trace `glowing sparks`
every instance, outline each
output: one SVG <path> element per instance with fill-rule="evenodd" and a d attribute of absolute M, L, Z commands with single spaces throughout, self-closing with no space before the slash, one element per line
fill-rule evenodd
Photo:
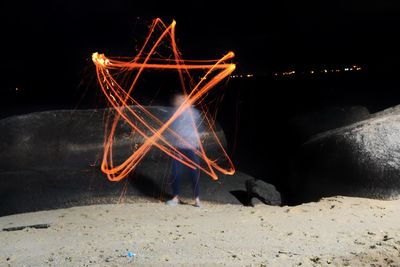
<path fill-rule="evenodd" d="M 100 65 L 104 67 L 107 65 L 109 65 L 110 61 L 103 55 L 105 54 L 99 54 L 96 52 L 92 54 L 92 61 L 96 64 Z"/>
<path fill-rule="evenodd" d="M 111 181 L 118 181 L 124 178 L 137 167 L 140 162 L 153 146 L 167 155 L 191 168 L 197 168 L 215 179 L 219 178 L 216 171 L 230 175 L 235 172 L 233 164 L 218 138 L 214 128 L 215 122 L 206 112 L 207 108 L 199 105 L 204 117 L 204 121 L 218 147 L 219 156 L 214 159 L 207 155 L 202 143 L 201 136 L 197 133 L 199 147 L 194 147 L 171 129 L 169 127 L 180 115 L 193 105 L 200 103 L 206 94 L 235 70 L 235 65 L 229 62 L 234 56 L 233 52 L 228 53 L 220 59 L 212 60 L 183 60 L 177 47 L 175 39 L 175 28 L 177 22 L 173 21 L 168 27 L 159 19 L 155 19 L 142 48 L 134 58 L 124 60 L 107 57 L 103 54 L 93 53 L 92 60 L 96 67 L 97 76 L 102 92 L 117 114 L 106 131 L 103 157 L 101 169 Z M 181 88 L 186 100 L 179 106 L 174 114 L 167 121 L 163 122 L 143 106 L 136 101 L 132 94 L 142 73 L 150 69 L 176 71 L 180 80 Z M 120 120 L 123 120 L 132 127 L 133 131 L 143 137 L 144 141 L 141 146 L 136 146 L 132 153 L 125 161 L 118 165 L 114 166 L 112 149 L 117 125 Z M 165 137 L 166 133 L 174 136 L 191 149 L 202 159 L 202 163 L 198 164 L 190 159 L 182 153 Z M 156 58 L 160 45 L 168 41 L 174 58 L 164 59 Z M 205 71 L 205 75 L 196 82 L 189 72 L 193 70 Z M 122 77 L 134 77 L 127 85 L 127 79 L 118 80 Z M 129 105 L 136 105 L 135 110 Z M 156 37 L 156 32 L 161 33 Z"/>

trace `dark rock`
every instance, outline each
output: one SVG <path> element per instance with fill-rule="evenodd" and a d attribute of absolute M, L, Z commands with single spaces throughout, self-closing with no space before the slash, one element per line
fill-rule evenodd
<path fill-rule="evenodd" d="M 314 137 L 303 145 L 295 160 L 295 165 L 290 183 L 292 188 L 291 193 L 297 200 L 305 201 L 314 200 L 324 196 L 341 195 L 386 199 L 398 198 L 400 191 L 400 108 L 396 107 L 373 115 L 369 119 L 341 128 L 325 132 Z"/>
<path fill-rule="evenodd" d="M 289 128 L 300 142 L 303 142 L 309 139 L 313 135 L 344 126 L 367 119 L 369 116 L 369 112 L 367 108 L 363 106 L 351 106 L 349 107 L 331 107 L 323 109 L 318 111 L 305 113 L 296 117 L 292 118 L 289 122 Z"/>
<path fill-rule="evenodd" d="M 29 225 L 13 227 L 3 228 L 2 231 L 19 231 L 27 228 L 42 229 L 46 229 L 50 227 L 50 224 L 36 224 L 34 225 Z"/>
<path fill-rule="evenodd" d="M 257 198 L 267 205 L 271 205 L 278 206 L 282 204 L 281 197 L 280 193 L 276 190 L 275 186 L 272 185 L 261 180 L 257 180 L 253 178 L 246 181 L 246 188 L 248 193 L 249 199 L 251 204 L 258 202 L 252 199 Z"/>

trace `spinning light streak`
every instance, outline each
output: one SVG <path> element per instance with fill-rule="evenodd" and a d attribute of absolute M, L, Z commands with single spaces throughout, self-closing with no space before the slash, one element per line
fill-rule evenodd
<path fill-rule="evenodd" d="M 106 129 L 103 158 L 101 168 L 110 181 L 119 181 L 124 178 L 135 169 L 151 148 L 155 147 L 167 155 L 191 168 L 197 168 L 214 179 L 218 179 L 217 171 L 231 176 L 235 171 L 233 164 L 217 136 L 215 129 L 215 121 L 207 112 L 207 107 L 200 103 L 206 94 L 235 70 L 235 64 L 227 62 L 234 57 L 234 52 L 229 52 L 220 59 L 212 60 L 183 60 L 177 47 L 175 36 L 175 30 L 176 22 L 174 21 L 168 26 L 159 19 L 155 19 L 152 24 L 148 35 L 143 46 L 134 58 L 117 58 L 107 57 L 103 54 L 93 53 L 92 59 L 96 67 L 97 76 L 101 89 L 107 100 L 117 113 Z M 133 95 L 139 79 L 145 70 L 175 71 L 180 80 L 180 84 L 185 100 L 168 120 L 163 122 L 135 99 Z M 219 154 L 217 158 L 210 158 L 204 149 L 201 138 L 194 120 L 192 120 L 198 141 L 199 147 L 194 147 L 186 140 L 173 131 L 169 127 L 180 115 L 193 105 L 198 105 L 203 114 L 205 124 L 218 146 Z M 114 165 L 113 158 L 113 142 L 117 126 L 121 119 L 131 126 L 133 131 L 143 137 L 144 142 L 133 150 L 131 155 L 121 164 Z M 167 133 L 173 136 L 195 152 L 201 160 L 200 164 L 194 162 L 183 154 L 166 137 Z M 161 44 L 169 42 L 174 58 L 157 58 Z M 197 82 L 191 72 L 195 70 L 205 73 Z M 129 105 L 136 105 L 135 110 Z M 156 36 L 157 31 L 161 34 Z"/>

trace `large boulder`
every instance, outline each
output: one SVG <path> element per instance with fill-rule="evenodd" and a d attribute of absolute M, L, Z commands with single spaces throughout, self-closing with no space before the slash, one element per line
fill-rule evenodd
<path fill-rule="evenodd" d="M 0 120 L 0 216 L 10 214 L 91 204 L 141 201 L 163 201 L 171 197 L 171 184 L 170 180 L 171 158 L 157 149 L 152 149 L 135 170 L 128 178 L 120 182 L 110 182 L 100 170 L 99 164 L 102 155 L 104 136 L 104 121 L 108 110 L 60 110 L 34 113 L 20 116 L 15 116 Z M 213 181 L 210 177 L 202 175 L 200 181 L 200 191 L 202 200 L 218 203 L 242 204 L 231 192 L 236 191 L 245 191 L 244 182 L 251 177 L 243 173 L 238 172 L 232 176 L 220 175 L 219 181 Z M 142 144 L 143 139 L 132 133 L 131 127 L 122 121 L 118 126 L 114 142 L 114 161 L 125 160 L 132 152 L 132 146 Z M 208 154 L 216 153 L 217 145 L 211 137 L 211 132 L 204 130 L 200 133 L 204 139 L 204 147 Z M 164 107 L 147 107 L 151 112 L 164 121 L 172 115 L 172 108 Z M 191 182 L 182 179 L 182 195 L 188 198 L 192 196 Z M 223 144 L 227 143 L 222 129 L 217 125 L 216 133 Z"/>
<path fill-rule="evenodd" d="M 314 135 L 333 129 L 346 126 L 363 120 L 368 119 L 370 114 L 367 108 L 363 106 L 345 106 L 343 107 L 336 106 L 332 107 L 327 107 L 321 110 L 303 113 L 289 120 L 289 128 L 295 138 L 301 142 L 303 142 L 307 140 Z"/>
<path fill-rule="evenodd" d="M 104 141 L 104 125 L 109 109 L 94 109 L 92 110 L 55 110 L 10 117 L 0 120 L 0 172 L 8 171 L 35 170 L 41 171 L 54 170 L 78 170 L 92 166 L 98 166 L 102 156 Z M 113 158 L 115 163 L 121 162 L 131 155 L 134 147 L 140 146 L 143 142 L 143 138 L 138 134 L 133 132 L 131 127 L 122 120 L 118 125 L 113 144 Z M 172 116 L 174 109 L 170 107 L 153 106 L 146 108 L 161 120 L 165 121 Z M 211 132 L 204 127 L 200 134 L 204 137 L 204 146 L 207 152 L 212 153 L 217 148 L 217 144 L 211 136 Z M 163 153 L 154 148 L 145 160 L 163 157 Z M 226 144 L 225 136 L 218 124 L 216 133 L 222 144 Z M 132 106 L 136 111 L 140 113 L 139 108 Z"/>
<path fill-rule="evenodd" d="M 373 115 L 369 119 L 344 127 L 328 131 L 315 136 L 302 145 L 301 149 L 294 159 L 293 173 L 290 182 L 292 199 L 299 201 L 315 200 L 321 197 L 335 195 L 344 195 L 384 199 L 398 198 L 400 193 L 400 108 L 396 107 Z"/>

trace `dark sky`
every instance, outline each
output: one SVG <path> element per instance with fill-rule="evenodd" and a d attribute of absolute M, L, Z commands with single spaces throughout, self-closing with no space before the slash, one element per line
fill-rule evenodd
<path fill-rule="evenodd" d="M 115 55 L 132 55 L 134 46 L 144 40 L 146 26 L 155 17 L 160 17 L 169 23 L 174 17 L 177 22 L 177 32 L 180 48 L 186 58 L 216 58 L 231 50 L 235 52 L 239 70 L 260 72 L 328 64 L 360 64 L 369 65 L 381 71 L 399 69 L 400 55 L 400 6 L 399 1 L 305 1 L 292 0 L 288 1 L 243 1 L 239 4 L 216 1 L 159 1 L 142 1 L 126 0 L 100 1 L 67 0 L 19 1 L 1 1 L 1 72 L 3 77 L 0 89 L 5 90 L 16 86 L 37 88 L 42 87 L 49 90 L 53 87 L 69 88 L 78 86 L 79 82 L 90 72 L 91 63 L 90 59 L 91 53 L 97 51 Z"/>

